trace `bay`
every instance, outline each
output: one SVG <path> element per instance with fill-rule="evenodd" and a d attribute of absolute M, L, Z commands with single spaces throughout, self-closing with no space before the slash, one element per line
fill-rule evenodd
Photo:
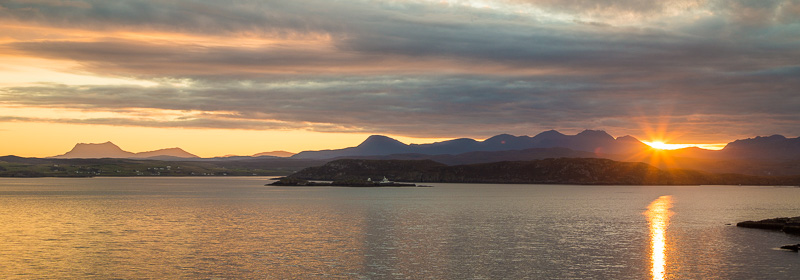
<path fill-rule="evenodd" d="M 265 187 L 266 177 L 193 177 L 147 178 L 18 179 L 0 178 L 0 279 L 96 278 L 268 279 L 305 278 L 391 279 L 794 279 L 800 272 L 800 258 L 797 253 L 775 249 L 780 245 L 800 243 L 800 237 L 782 233 L 731 226 L 738 221 L 800 215 L 800 188 L 739 186 L 595 186 L 545 185 L 435 184 L 434 188 Z M 658 201 L 666 202 L 655 212 L 652 207 Z M 663 237 L 663 245 L 657 247 L 659 236 Z"/>

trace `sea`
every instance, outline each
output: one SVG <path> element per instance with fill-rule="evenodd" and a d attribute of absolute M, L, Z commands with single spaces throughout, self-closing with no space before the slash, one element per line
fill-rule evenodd
<path fill-rule="evenodd" d="M 276 187 L 266 177 L 172 177 L 100 178 L 0 178 L 0 278 L 5 279 L 797 279 L 800 274 L 800 254 L 777 248 L 783 245 L 800 243 L 800 237 L 773 231 L 735 227 L 735 222 L 800 215 L 800 188 L 764 186 L 615 186 L 486 184 L 435 184 L 430 188 Z"/>

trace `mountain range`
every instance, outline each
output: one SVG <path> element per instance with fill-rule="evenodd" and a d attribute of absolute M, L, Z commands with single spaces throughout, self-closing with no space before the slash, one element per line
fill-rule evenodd
<path fill-rule="evenodd" d="M 87 159 L 96 158 L 114 158 L 137 159 L 174 160 L 205 160 L 178 147 L 137 153 L 125 151 L 115 144 L 109 141 L 104 143 L 79 143 L 74 146 L 72 150 L 62 155 L 50 157 L 57 159 L 78 159 L 83 158 Z M 265 157 L 285 158 L 295 154 L 284 151 L 273 151 L 260 153 L 250 156 L 242 156 L 228 155 L 223 157 L 209 158 L 209 160 L 235 160 Z"/>
<path fill-rule="evenodd" d="M 507 161 L 524 161 L 551 158 L 603 158 L 627 162 L 644 162 L 659 168 L 670 168 L 691 169 L 717 173 L 735 173 L 765 176 L 784 176 L 800 174 L 800 138 L 787 138 L 781 135 L 763 136 L 733 141 L 721 150 L 708 150 L 694 147 L 675 150 L 655 150 L 632 136 L 613 137 L 601 130 L 587 130 L 575 135 L 566 135 L 551 129 L 532 137 L 501 134 L 482 141 L 466 138 L 462 138 L 427 144 L 406 144 L 387 136 L 373 135 L 355 147 L 334 150 L 306 151 L 296 154 L 281 151 L 257 154 L 252 156 L 231 156 L 208 158 L 200 158 L 179 148 L 172 148 L 140 153 L 132 153 L 124 150 L 110 142 L 95 144 L 78 143 L 70 152 L 52 158 L 60 159 L 83 158 L 112 158 L 173 160 L 188 161 L 243 161 L 265 159 L 277 160 L 288 166 L 296 165 L 295 161 L 329 161 L 337 159 L 431 160 L 449 165 L 474 164 Z"/>
<path fill-rule="evenodd" d="M 318 159 L 384 157 L 419 159 L 433 159 L 433 155 L 445 161 L 455 156 L 461 158 L 500 158 L 513 157 L 515 161 L 520 159 L 518 150 L 530 156 L 535 153 L 542 153 L 554 156 L 571 157 L 599 157 L 615 159 L 626 159 L 632 156 L 652 153 L 654 149 L 631 136 L 614 137 L 602 130 L 586 130 L 575 135 L 566 135 L 554 130 L 549 130 L 532 137 L 503 134 L 481 141 L 463 138 L 427 144 L 405 144 L 392 138 L 380 135 L 372 135 L 358 146 L 336 150 L 304 151 L 291 157 L 298 159 Z M 789 138 L 778 135 L 737 140 L 728 144 L 721 150 L 710 150 L 693 147 L 660 151 L 661 155 L 667 154 L 671 157 L 703 159 L 720 159 L 787 160 L 800 159 L 800 138 Z M 476 163 L 459 161 L 459 164 Z"/>
<path fill-rule="evenodd" d="M 170 148 L 144 152 L 134 153 L 122 150 L 120 147 L 110 142 L 106 142 L 104 143 L 79 143 L 74 146 L 72 150 L 62 155 L 55 156 L 51 158 L 65 159 L 82 158 L 120 158 L 143 159 L 162 159 L 185 158 L 200 158 L 197 156 L 187 152 L 180 148 Z"/>
<path fill-rule="evenodd" d="M 515 136 L 504 134 L 492 137 L 484 141 L 478 141 L 471 139 L 458 139 L 428 144 L 405 144 L 389 137 L 377 135 L 371 136 L 359 146 L 336 150 L 310 151 L 302 152 L 292 157 L 294 159 L 310 159 L 325 160 L 348 159 L 403 160 L 431 160 L 449 165 L 456 165 L 486 163 L 506 161 L 525 161 L 552 158 L 603 158 L 626 162 L 643 162 L 659 168 L 668 169 L 690 169 L 716 173 L 735 173 L 762 176 L 781 176 L 800 175 L 800 138 L 788 138 L 778 135 L 737 140 L 728 144 L 721 150 L 710 150 L 693 147 L 674 150 L 660 150 L 652 148 L 633 137 L 627 136 L 615 138 L 603 131 L 587 130 L 575 135 L 566 135 L 553 130 L 543 132 L 535 136 Z"/>
<path fill-rule="evenodd" d="M 553 148 L 557 147 L 566 148 L 577 151 L 583 151 L 602 154 L 626 154 L 639 152 L 650 147 L 630 135 L 615 138 L 603 131 L 597 130 L 586 130 L 576 135 L 566 135 L 554 130 L 549 130 L 532 137 L 526 136 L 515 136 L 507 134 L 498 135 L 482 141 L 467 138 L 463 138 L 427 144 L 405 144 L 392 138 L 380 135 L 372 135 L 358 146 L 336 150 L 306 151 L 296 154 L 291 158 L 306 159 L 325 159 L 358 156 L 380 156 L 396 154 L 412 154 L 435 155 L 448 154 L 452 155 L 475 152 L 522 150 L 536 148 Z"/>
<path fill-rule="evenodd" d="M 208 166 L 241 169 L 242 174 L 265 174 L 265 169 L 278 175 L 340 159 L 381 160 L 430 160 L 450 166 L 515 161 L 527 161 L 554 158 L 603 158 L 623 162 L 639 162 L 663 169 L 688 169 L 720 174 L 731 173 L 760 176 L 791 176 L 800 175 L 800 138 L 787 138 L 781 135 L 763 136 L 733 141 L 721 150 L 707 150 L 694 147 L 675 150 L 659 150 L 651 148 L 630 135 L 615 138 L 603 131 L 587 130 L 575 135 L 565 135 L 552 129 L 532 137 L 501 134 L 482 141 L 464 138 L 426 144 L 405 144 L 389 137 L 378 135 L 370 136 L 358 146 L 335 150 L 305 151 L 295 155 L 281 151 L 257 154 L 252 156 L 231 156 L 208 158 L 200 158 L 179 148 L 174 148 L 138 153 L 127 152 L 111 142 L 92 144 L 81 143 L 65 154 L 45 159 L 21 158 L 12 156 L 0 157 L 0 166 L 15 174 L 22 170 L 14 165 L 18 163 L 34 166 L 36 174 L 59 174 L 70 171 L 84 172 L 81 168 L 92 159 L 107 160 L 95 164 L 101 170 L 106 162 L 114 166 L 115 175 L 136 174 L 142 164 L 140 159 L 168 161 L 172 166 L 183 166 L 204 174 L 231 173 L 224 171 L 209 172 Z M 113 160 L 124 159 L 128 169 L 121 169 Z M 62 170 L 53 164 L 61 166 L 76 166 L 72 169 Z"/>

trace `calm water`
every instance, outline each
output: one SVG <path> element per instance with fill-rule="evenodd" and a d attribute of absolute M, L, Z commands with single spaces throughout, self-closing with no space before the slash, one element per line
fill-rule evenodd
<path fill-rule="evenodd" d="M 64 179 L 46 178 L 42 179 L 0 179 L 0 278 L 192 278 L 239 279 L 243 278 L 448 279 L 704 279 L 796 279 L 800 272 L 800 256 L 796 253 L 774 249 L 780 245 L 800 243 L 800 237 L 727 225 L 736 221 L 800 215 L 800 188 L 717 186 L 690 187 L 437 184 L 432 188 L 312 188 L 264 187 L 264 178 L 116 178 Z"/>

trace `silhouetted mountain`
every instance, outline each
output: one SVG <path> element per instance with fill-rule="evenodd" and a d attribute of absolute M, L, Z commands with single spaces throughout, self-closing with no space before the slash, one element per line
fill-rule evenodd
<path fill-rule="evenodd" d="M 757 137 L 734 141 L 725 146 L 721 151 L 724 156 L 728 158 L 742 158 L 765 159 L 795 159 L 800 158 L 800 137 L 796 138 L 787 138 L 781 135 L 773 135 L 766 137 Z"/>
<path fill-rule="evenodd" d="M 35 158 L 29 158 L 10 155 L 8 156 L 4 156 L 0 157 L 0 162 L 16 163 L 27 164 L 44 164 L 49 163 L 49 161 L 45 159 Z"/>
<path fill-rule="evenodd" d="M 52 157 L 55 158 L 123 158 L 127 158 L 135 156 L 134 153 L 125 151 L 111 142 L 107 142 L 103 143 L 77 143 L 72 150 L 62 155 Z"/>
<path fill-rule="evenodd" d="M 470 152 L 452 155 L 448 154 L 429 155 L 423 154 L 398 154 L 379 156 L 346 157 L 353 159 L 392 160 L 431 160 L 448 165 L 456 165 L 485 163 L 505 161 L 524 161 L 551 158 L 603 158 L 605 155 L 581 151 L 577 151 L 565 148 L 556 147 L 554 148 L 537 148 L 521 150 L 499 151 L 482 151 Z"/>
<path fill-rule="evenodd" d="M 672 157 L 694 158 L 701 159 L 716 159 L 723 158 L 723 152 L 719 150 L 709 150 L 696 147 L 688 147 L 679 149 L 662 151 Z"/>
<path fill-rule="evenodd" d="M 299 159 L 325 159 L 348 156 L 360 156 L 383 155 L 406 153 L 412 153 L 413 149 L 410 146 L 392 138 L 380 135 L 372 135 L 359 145 L 358 146 L 336 150 L 308 151 L 304 151 L 292 156 L 292 158 Z"/>
<path fill-rule="evenodd" d="M 134 153 L 122 150 L 120 147 L 110 142 L 103 143 L 77 143 L 72 150 L 62 155 L 55 156 L 51 158 L 64 159 L 95 158 L 126 158 L 149 159 L 162 159 L 169 160 L 176 159 L 199 158 L 195 155 L 187 152 L 179 148 L 170 148 L 138 153 Z"/>
<path fill-rule="evenodd" d="M 615 153 L 631 153 L 640 151 L 650 147 L 630 136 L 626 136 L 615 139 L 603 131 L 586 130 L 576 135 L 565 135 L 553 130 L 543 132 L 533 137 L 525 136 L 516 136 L 505 134 L 498 135 L 481 142 L 471 139 L 463 138 L 428 144 L 415 144 L 407 145 L 389 137 L 375 135 L 371 136 L 359 146 L 337 150 L 311 151 L 306 151 L 296 154 L 292 158 L 308 159 L 312 158 L 321 159 L 368 156 L 378 156 L 407 153 L 412 154 L 437 155 L 448 154 L 452 155 L 480 151 L 505 151 L 538 148 L 548 148 L 561 147 L 579 151 L 610 154 Z"/>
<path fill-rule="evenodd" d="M 178 158 L 200 158 L 193 154 L 187 152 L 180 148 L 175 148 L 161 149 L 153 151 L 143 152 L 138 153 L 134 154 L 131 158 L 155 158 L 157 157 L 161 159 Z"/>
<path fill-rule="evenodd" d="M 359 153 L 373 154 L 394 153 L 400 153 L 407 152 L 410 150 L 407 145 L 399 141 L 392 138 L 380 135 L 372 135 L 366 139 L 366 140 L 356 147 Z"/>
<path fill-rule="evenodd" d="M 411 149 L 414 153 L 427 154 L 458 154 L 473 151 L 480 150 L 482 143 L 473 139 L 464 138 L 450 140 L 427 144 L 413 144 L 409 145 Z"/>
<path fill-rule="evenodd" d="M 294 155 L 296 153 L 293 153 L 285 151 L 273 151 L 269 152 L 266 152 L 258 153 L 251 156 L 254 157 L 271 156 L 276 157 L 290 157 Z"/>
<path fill-rule="evenodd" d="M 591 152 L 599 154 L 625 154 L 636 153 L 651 148 L 632 136 L 623 136 L 616 139 L 604 131 L 598 130 L 585 130 L 575 135 L 565 135 L 555 130 L 551 130 L 540 133 L 531 139 L 536 148 L 543 148 L 562 147 L 574 150 Z"/>

